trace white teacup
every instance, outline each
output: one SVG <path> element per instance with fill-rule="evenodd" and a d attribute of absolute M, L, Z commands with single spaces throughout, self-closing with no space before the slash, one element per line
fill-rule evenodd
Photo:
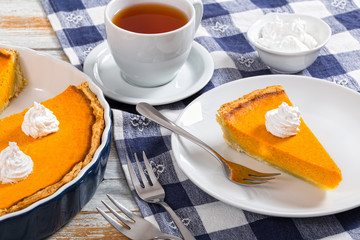
<path fill-rule="evenodd" d="M 143 87 L 156 87 L 170 82 L 176 75 L 186 61 L 190 52 L 195 33 L 201 21 L 203 12 L 203 6 L 201 0 L 172 0 L 168 1 L 164 0 L 112 0 L 107 6 L 105 10 L 105 24 L 108 44 L 112 55 L 121 72 L 123 78 L 129 83 Z M 168 5 L 176 8 L 182 11 L 188 17 L 188 22 L 183 26 L 175 30 L 169 32 L 150 34 L 138 33 L 125 30 L 115 25 L 112 20 L 117 12 L 125 8 L 138 4 L 143 4 L 146 3 L 155 3 Z"/>

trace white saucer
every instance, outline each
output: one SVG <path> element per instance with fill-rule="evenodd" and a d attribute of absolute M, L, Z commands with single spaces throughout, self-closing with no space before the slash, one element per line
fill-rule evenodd
<path fill-rule="evenodd" d="M 130 104 L 136 104 L 140 102 L 146 102 L 153 105 L 158 105 L 170 103 L 178 101 L 190 96 L 204 87 L 208 82 L 213 74 L 214 64 L 211 56 L 204 47 L 194 41 L 189 57 L 186 62 L 175 78 L 170 82 L 160 87 L 148 88 L 141 87 L 129 84 L 121 76 L 120 71 L 113 58 L 108 47 L 107 42 L 103 42 L 94 49 L 87 57 L 84 63 L 84 72 L 91 77 L 94 83 L 100 87 L 106 96 L 117 101 Z"/>

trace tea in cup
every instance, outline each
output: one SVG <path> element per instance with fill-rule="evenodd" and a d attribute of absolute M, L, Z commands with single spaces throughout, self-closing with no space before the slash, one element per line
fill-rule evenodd
<path fill-rule="evenodd" d="M 163 85 L 174 79 L 176 75 L 186 61 L 191 49 L 194 36 L 202 18 L 203 6 L 200 0 L 173 0 L 169 1 L 161 0 L 112 0 L 107 6 L 105 10 L 105 24 L 108 44 L 112 55 L 121 72 L 122 76 L 128 83 L 143 87 L 154 87 Z"/>

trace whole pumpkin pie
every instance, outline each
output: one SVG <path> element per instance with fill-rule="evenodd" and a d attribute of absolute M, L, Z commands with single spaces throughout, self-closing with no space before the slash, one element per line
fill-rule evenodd
<path fill-rule="evenodd" d="M 0 120 L 0 151 L 4 150 L 9 144 L 9 142 L 15 142 L 21 151 L 32 159 L 33 163 L 33 169 L 26 179 L 15 183 L 2 183 L 0 180 L 0 216 L 22 209 L 39 200 L 51 195 L 57 191 L 60 187 L 74 179 L 78 174 L 92 159 L 95 152 L 100 144 L 104 126 L 103 109 L 93 92 L 89 89 L 88 84 L 85 82 L 78 86 L 69 86 L 65 91 L 53 98 L 43 102 L 41 104 L 53 112 L 59 122 L 59 130 L 46 136 L 39 138 L 35 138 L 28 136 L 22 131 L 21 126 L 24 120 L 24 116 L 28 109 Z"/>
<path fill-rule="evenodd" d="M 223 131 L 223 136 L 226 142 L 232 147 L 240 152 L 244 152 L 256 159 L 263 161 L 277 168 L 315 185 L 323 189 L 333 189 L 342 181 L 341 171 L 316 137 L 301 118 L 298 134 L 287 138 L 281 138 L 273 135 L 266 129 L 265 122 L 265 114 L 269 111 L 277 108 L 284 102 L 291 106 L 293 106 L 282 86 L 277 85 L 254 91 L 238 99 L 228 103 L 223 104 L 218 111 L 216 118 Z"/>
<path fill-rule="evenodd" d="M 18 54 L 16 50 L 8 49 L 2 48 L 4 49 L 0 49 L 0 113 L 7 107 L 11 99 L 16 97 L 22 90 L 27 83 L 26 79 L 23 76 L 19 60 Z"/>

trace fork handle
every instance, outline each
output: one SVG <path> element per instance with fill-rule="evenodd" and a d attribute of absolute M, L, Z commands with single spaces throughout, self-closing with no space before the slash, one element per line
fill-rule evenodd
<path fill-rule="evenodd" d="M 219 154 L 213 149 L 205 143 L 198 138 L 188 132 L 167 118 L 163 115 L 157 110 L 154 107 L 147 103 L 141 102 L 136 105 L 136 110 L 142 115 L 157 123 L 162 126 L 179 135 L 180 135 L 197 144 L 204 149 L 214 156 L 214 157 L 220 161 Z"/>
<path fill-rule="evenodd" d="M 191 233 L 185 226 L 181 220 L 167 203 L 163 201 L 157 202 L 159 204 L 163 207 L 165 208 L 165 209 L 169 214 L 172 218 L 178 229 L 181 233 L 184 239 L 185 240 L 195 240 L 195 239 Z"/>

